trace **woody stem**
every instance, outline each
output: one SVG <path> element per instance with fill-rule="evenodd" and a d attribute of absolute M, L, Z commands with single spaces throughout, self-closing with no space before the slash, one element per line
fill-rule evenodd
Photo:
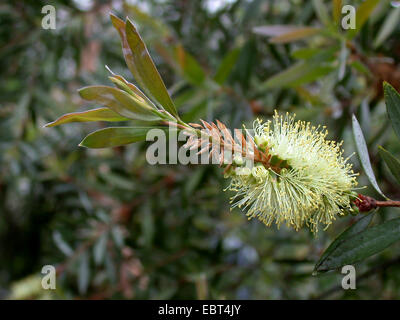
<path fill-rule="evenodd" d="M 360 212 L 367 212 L 378 207 L 400 207 L 400 201 L 389 200 L 385 201 L 378 201 L 375 199 L 371 197 L 360 194 L 359 194 L 357 199 L 353 201 L 355 202 L 354 203 L 358 208 Z"/>
<path fill-rule="evenodd" d="M 376 201 L 377 208 L 378 207 L 400 207 L 400 201 L 388 200 L 386 201 Z"/>

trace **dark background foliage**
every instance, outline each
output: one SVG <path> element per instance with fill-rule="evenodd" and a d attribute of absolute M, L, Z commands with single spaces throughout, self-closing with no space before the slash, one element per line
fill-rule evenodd
<path fill-rule="evenodd" d="M 381 88 L 383 79 L 400 89 L 400 31 L 399 18 L 392 13 L 399 4 L 395 1 L 381 1 L 356 36 L 345 46 L 331 32 L 333 1 L 279 0 L 272 1 L 249 0 L 148 0 L 140 1 L 53 1 L 57 14 L 57 30 L 41 29 L 41 9 L 48 1 L 3 1 L 0 8 L 0 298 L 54 298 L 223 299 L 400 298 L 399 245 L 395 245 L 356 265 L 358 277 L 357 290 L 342 291 L 340 270 L 316 276 L 311 275 L 315 263 L 329 243 L 358 217 L 338 218 L 328 230 L 319 232 L 317 239 L 307 230 L 296 232 L 285 227 L 266 227 L 257 221 L 250 221 L 238 210 L 229 211 L 229 193 L 223 192 L 226 183 L 218 166 L 149 165 L 145 160 L 146 142 L 112 149 L 89 150 L 76 146 L 86 134 L 104 124 L 71 124 L 55 128 L 43 128 L 44 124 L 67 112 L 87 109 L 88 105 L 79 98 L 76 90 L 84 85 L 107 84 L 108 73 L 104 65 L 133 81 L 123 59 L 119 38 L 109 19 L 110 10 L 121 17 L 129 16 L 137 26 L 184 119 L 190 121 L 221 119 L 231 127 L 239 127 L 243 123 L 250 125 L 256 117 L 269 118 L 275 110 L 295 112 L 298 118 L 329 126 L 330 138 L 344 140 L 345 156 L 350 155 L 355 149 L 351 133 L 351 114 L 356 113 L 364 132 L 376 176 L 383 191 L 393 199 L 400 198 L 399 188 L 378 155 L 377 146 L 382 145 L 396 155 L 400 154 L 400 147 L 388 122 Z M 327 33 L 283 44 L 270 42 L 266 36 L 253 32 L 253 28 L 267 25 L 302 25 L 326 28 Z M 57 291 L 40 290 L 41 269 L 46 263 L 57 267 Z M 376 223 L 398 215 L 399 209 L 383 209 L 373 218 Z M 281 79 L 271 78 L 302 60 L 305 66 Z M 362 173 L 359 185 L 369 185 L 364 193 L 378 197 Z M 389 24 L 391 33 L 382 41 L 377 43 L 382 27 Z M 329 22 L 324 21 L 317 3 L 322 3 L 329 14 Z M 356 171 L 360 169 L 357 157 L 352 156 Z M 362 1 L 348 1 L 357 7 Z"/>

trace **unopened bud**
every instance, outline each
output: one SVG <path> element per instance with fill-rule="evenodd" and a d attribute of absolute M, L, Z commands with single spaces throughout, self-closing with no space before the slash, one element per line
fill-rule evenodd
<path fill-rule="evenodd" d="M 263 151 L 267 148 L 268 144 L 268 143 L 267 139 L 263 136 L 256 135 L 254 138 L 255 142 L 259 148 L 263 150 Z"/>
<path fill-rule="evenodd" d="M 242 166 L 244 163 L 244 159 L 239 155 L 235 155 L 233 159 L 234 164 L 238 166 Z"/>

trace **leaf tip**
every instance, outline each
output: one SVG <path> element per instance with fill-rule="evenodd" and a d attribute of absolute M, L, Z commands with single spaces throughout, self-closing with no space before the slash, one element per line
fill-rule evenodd
<path fill-rule="evenodd" d="M 105 65 L 105 68 L 110 74 L 114 76 L 115 74 L 109 67 L 108 65 Z"/>
<path fill-rule="evenodd" d="M 109 15 L 112 22 L 116 21 L 121 20 L 119 17 L 112 12 L 110 12 Z"/>
<path fill-rule="evenodd" d="M 128 17 L 126 17 L 126 24 L 125 22 L 127 30 L 131 30 L 140 37 L 140 36 L 137 31 L 136 27 L 133 21 Z"/>
<path fill-rule="evenodd" d="M 388 82 L 384 80 L 383 83 L 382 82 L 384 88 L 389 87 L 391 87 L 391 84 Z"/>
<path fill-rule="evenodd" d="M 383 81 L 383 88 L 385 99 L 385 101 L 388 97 L 390 93 L 390 91 L 392 91 L 398 94 L 397 90 L 388 82 L 387 81 Z"/>
<path fill-rule="evenodd" d="M 79 88 L 77 91 L 80 97 L 83 99 L 88 100 L 85 97 L 85 92 L 87 92 L 90 87 L 91 86 L 84 86 L 86 87 Z"/>

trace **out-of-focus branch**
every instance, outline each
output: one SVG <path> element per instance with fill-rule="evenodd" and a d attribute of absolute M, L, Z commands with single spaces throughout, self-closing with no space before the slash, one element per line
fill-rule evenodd
<path fill-rule="evenodd" d="M 400 257 L 397 257 L 384 263 L 376 266 L 365 272 L 358 277 L 357 278 L 357 283 L 359 283 L 363 281 L 371 276 L 378 274 L 382 274 L 385 271 L 390 267 L 394 265 L 396 265 L 400 263 Z M 317 296 L 312 298 L 314 300 L 320 300 L 325 299 L 335 293 L 343 289 L 342 285 L 337 285 L 322 293 Z"/>

